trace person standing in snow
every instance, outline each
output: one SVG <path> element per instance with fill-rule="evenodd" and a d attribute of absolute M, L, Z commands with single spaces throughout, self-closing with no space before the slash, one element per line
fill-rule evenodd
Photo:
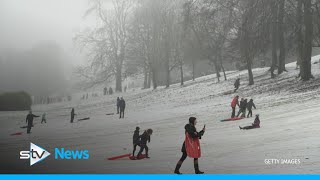
<path fill-rule="evenodd" d="M 117 114 L 119 114 L 120 106 L 120 99 L 121 98 L 117 97 L 117 105 L 116 103 L 117 109 Z"/>
<path fill-rule="evenodd" d="M 240 117 L 238 116 L 242 113 L 241 117 L 245 117 L 246 112 L 247 100 L 248 99 L 241 98 L 240 105 L 239 104 L 239 109 L 238 113 L 236 117 Z"/>
<path fill-rule="evenodd" d="M 37 117 L 41 117 L 39 116 L 37 116 L 31 113 L 33 112 L 30 110 L 29 113 L 26 118 L 26 123 L 28 124 L 27 127 L 27 132 L 28 134 L 31 133 L 31 129 L 33 126 L 33 119 Z"/>
<path fill-rule="evenodd" d="M 107 87 L 104 87 L 103 91 L 103 95 L 106 95 L 107 93 Z"/>
<path fill-rule="evenodd" d="M 151 129 L 147 129 L 143 134 L 139 136 L 139 142 L 140 150 L 137 156 L 138 160 L 140 156 L 141 157 L 143 150 L 145 150 L 146 158 L 151 158 L 148 155 L 148 151 L 149 149 L 147 145 L 147 141 L 149 144 L 151 140 L 151 136 L 153 132 L 153 130 Z"/>
<path fill-rule="evenodd" d="M 132 156 L 134 156 L 136 149 L 137 146 L 139 146 L 139 135 L 140 137 L 139 132 L 140 128 L 138 127 L 137 126 L 135 132 L 134 130 L 133 139 L 133 151 Z"/>
<path fill-rule="evenodd" d="M 112 87 L 109 87 L 109 95 L 112 95 L 113 94 L 113 90 Z"/>
<path fill-rule="evenodd" d="M 247 103 L 247 107 L 248 113 L 247 118 L 249 118 L 249 116 L 252 117 L 252 108 L 256 109 L 256 107 L 253 101 L 253 99 L 249 99 L 251 100 Z"/>
<path fill-rule="evenodd" d="M 123 98 L 122 96 L 119 102 L 120 112 L 120 118 L 124 118 L 124 113 L 126 104 L 124 99 Z"/>
<path fill-rule="evenodd" d="M 253 121 L 255 122 L 251 124 L 253 125 L 249 126 L 241 127 L 239 125 L 240 130 L 247 130 L 256 128 L 260 128 L 260 123 L 259 114 L 257 114 L 255 120 Z"/>
<path fill-rule="evenodd" d="M 73 123 L 74 119 L 75 114 L 76 116 L 74 108 L 72 108 L 71 115 L 71 121 L 69 122 Z"/>
<path fill-rule="evenodd" d="M 41 124 L 44 123 L 46 123 L 46 113 L 43 113 L 42 116 Z"/>
<path fill-rule="evenodd" d="M 240 78 L 237 78 L 234 84 L 234 89 L 235 87 L 234 92 L 235 92 L 239 89 L 240 85 Z"/>
<path fill-rule="evenodd" d="M 185 127 L 185 133 L 187 133 L 193 138 L 197 138 L 201 139 L 201 138 L 204 134 L 205 130 L 205 126 L 200 132 L 197 132 L 196 127 L 197 121 L 195 117 L 190 117 L 189 120 L 189 124 L 186 124 Z M 181 148 L 182 156 L 178 162 L 174 171 L 175 174 L 181 174 L 180 171 L 179 171 L 182 165 L 182 164 L 187 157 L 187 152 L 185 144 L 185 142 L 183 142 L 182 149 Z M 195 173 L 198 174 L 202 174 L 205 173 L 199 170 L 198 158 L 194 158 L 194 165 Z"/>
<path fill-rule="evenodd" d="M 237 104 L 239 107 L 239 101 L 238 103 L 239 96 L 238 95 L 234 97 L 231 103 L 232 111 L 231 119 L 232 118 L 236 117 L 235 116 L 235 111 Z"/>

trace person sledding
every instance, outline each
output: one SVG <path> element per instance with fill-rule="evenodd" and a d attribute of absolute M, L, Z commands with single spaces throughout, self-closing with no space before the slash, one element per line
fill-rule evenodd
<path fill-rule="evenodd" d="M 260 123 L 259 114 L 257 114 L 255 119 L 251 126 L 240 127 L 239 125 L 240 130 L 247 130 L 251 129 L 260 128 Z"/>
<path fill-rule="evenodd" d="M 139 132 L 140 128 L 138 127 L 137 126 L 135 132 L 134 130 L 133 139 L 133 151 L 132 155 L 134 158 L 135 154 L 136 148 L 138 146 L 140 146 L 139 143 L 139 135 L 140 137 Z"/>
<path fill-rule="evenodd" d="M 199 139 L 203 136 L 205 131 L 205 127 L 199 132 L 197 132 L 196 127 L 197 121 L 195 117 L 190 117 L 189 120 L 189 124 L 186 124 L 185 127 L 186 140 L 184 142 L 182 146 L 181 153 L 182 151 L 182 156 L 178 162 L 174 171 L 175 174 L 181 174 L 179 170 L 180 170 L 182 164 L 187 157 L 188 156 L 194 158 L 194 165 L 195 173 L 197 174 L 201 174 L 205 173 L 199 170 L 198 159 L 200 157 L 201 153 L 200 146 L 196 147 L 195 151 L 199 151 L 194 154 L 198 154 L 196 156 L 189 154 L 188 153 L 187 148 L 192 148 L 188 146 L 186 148 L 186 141 L 189 137 L 193 140 L 198 142 L 199 144 Z"/>
<path fill-rule="evenodd" d="M 149 149 L 147 145 L 147 142 L 151 143 L 150 142 L 151 138 L 149 137 L 152 135 L 153 131 L 152 129 L 147 129 L 143 134 L 139 136 L 139 142 L 140 150 L 136 158 L 139 159 L 141 159 L 143 150 L 145 150 L 145 157 L 147 158 L 151 158 L 148 155 L 148 151 Z"/>

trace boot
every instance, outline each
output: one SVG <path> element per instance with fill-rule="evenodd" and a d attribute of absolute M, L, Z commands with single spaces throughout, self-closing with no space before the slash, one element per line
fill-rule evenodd
<path fill-rule="evenodd" d="M 180 169 L 183 162 L 182 161 L 178 161 L 178 162 L 174 171 L 175 174 L 177 174 L 181 175 L 183 173 L 180 173 L 179 169 Z"/>
<path fill-rule="evenodd" d="M 205 173 L 199 170 L 198 160 L 194 160 L 194 164 L 195 174 L 203 174 Z"/>

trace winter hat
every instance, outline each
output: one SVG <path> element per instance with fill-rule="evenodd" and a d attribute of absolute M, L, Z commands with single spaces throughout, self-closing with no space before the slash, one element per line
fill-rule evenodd
<path fill-rule="evenodd" d="M 136 130 L 140 130 L 140 128 L 138 127 L 136 127 Z"/>
<path fill-rule="evenodd" d="M 189 123 L 194 125 L 194 123 L 196 119 L 195 117 L 190 117 L 189 119 Z"/>
<path fill-rule="evenodd" d="M 259 114 L 256 114 L 256 117 L 259 117 Z"/>

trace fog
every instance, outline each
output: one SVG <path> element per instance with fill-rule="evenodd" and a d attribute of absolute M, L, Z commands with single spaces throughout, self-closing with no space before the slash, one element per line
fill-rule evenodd
<path fill-rule="evenodd" d="M 87 0 L 19 0 L 0 0 L 0 20 L 1 24 L 0 33 L 0 60 L 2 73 L 1 82 L 0 91 L 12 91 L 25 90 L 32 94 L 48 95 L 54 93 L 59 93 L 69 88 L 67 85 L 71 83 L 72 68 L 83 63 L 85 58 L 84 54 L 74 47 L 73 37 L 82 29 L 90 26 L 90 19 L 84 19 L 83 16 L 87 8 L 88 2 Z M 35 78 L 30 71 L 33 71 L 39 78 Z M 25 67 L 28 63 L 29 67 Z"/>
<path fill-rule="evenodd" d="M 1 86 L 0 91 L 27 90 L 33 94 L 49 95 L 66 91 L 77 81 L 78 88 L 93 90 L 92 87 L 101 88 L 107 86 L 113 88 L 118 93 L 126 90 L 129 80 L 144 89 L 152 88 L 156 90 L 158 86 L 165 86 L 169 88 L 171 84 L 179 83 L 182 87 L 185 81 L 191 80 L 195 81 L 197 77 L 215 73 L 217 78 L 217 82 L 228 79 L 226 71 L 235 70 L 248 70 L 249 85 L 254 85 L 254 75 L 252 68 L 269 66 L 271 79 L 286 71 L 285 64 L 297 60 L 297 70 L 303 59 L 309 65 L 312 53 L 312 46 L 319 44 L 319 13 L 313 14 L 318 18 L 312 18 L 311 12 L 318 10 L 319 3 L 313 3 L 302 11 L 302 6 L 299 2 L 293 5 L 285 1 L 273 1 L 227 0 L 223 1 L 213 0 L 205 1 L 189 0 L 170 1 L 138 0 L 19 0 L 0 0 L 0 61 L 3 71 L 9 72 L 1 77 Z M 312 78 L 310 66 L 301 66 L 304 80 Z M 37 80 L 34 73 L 43 78 Z M 277 24 L 270 24 L 270 22 L 284 22 Z M 36 68 L 30 70 L 26 65 Z M 289 10 L 291 6 L 297 10 Z M 294 21 L 291 17 L 297 17 Z M 79 79 L 73 79 L 77 75 Z"/>

